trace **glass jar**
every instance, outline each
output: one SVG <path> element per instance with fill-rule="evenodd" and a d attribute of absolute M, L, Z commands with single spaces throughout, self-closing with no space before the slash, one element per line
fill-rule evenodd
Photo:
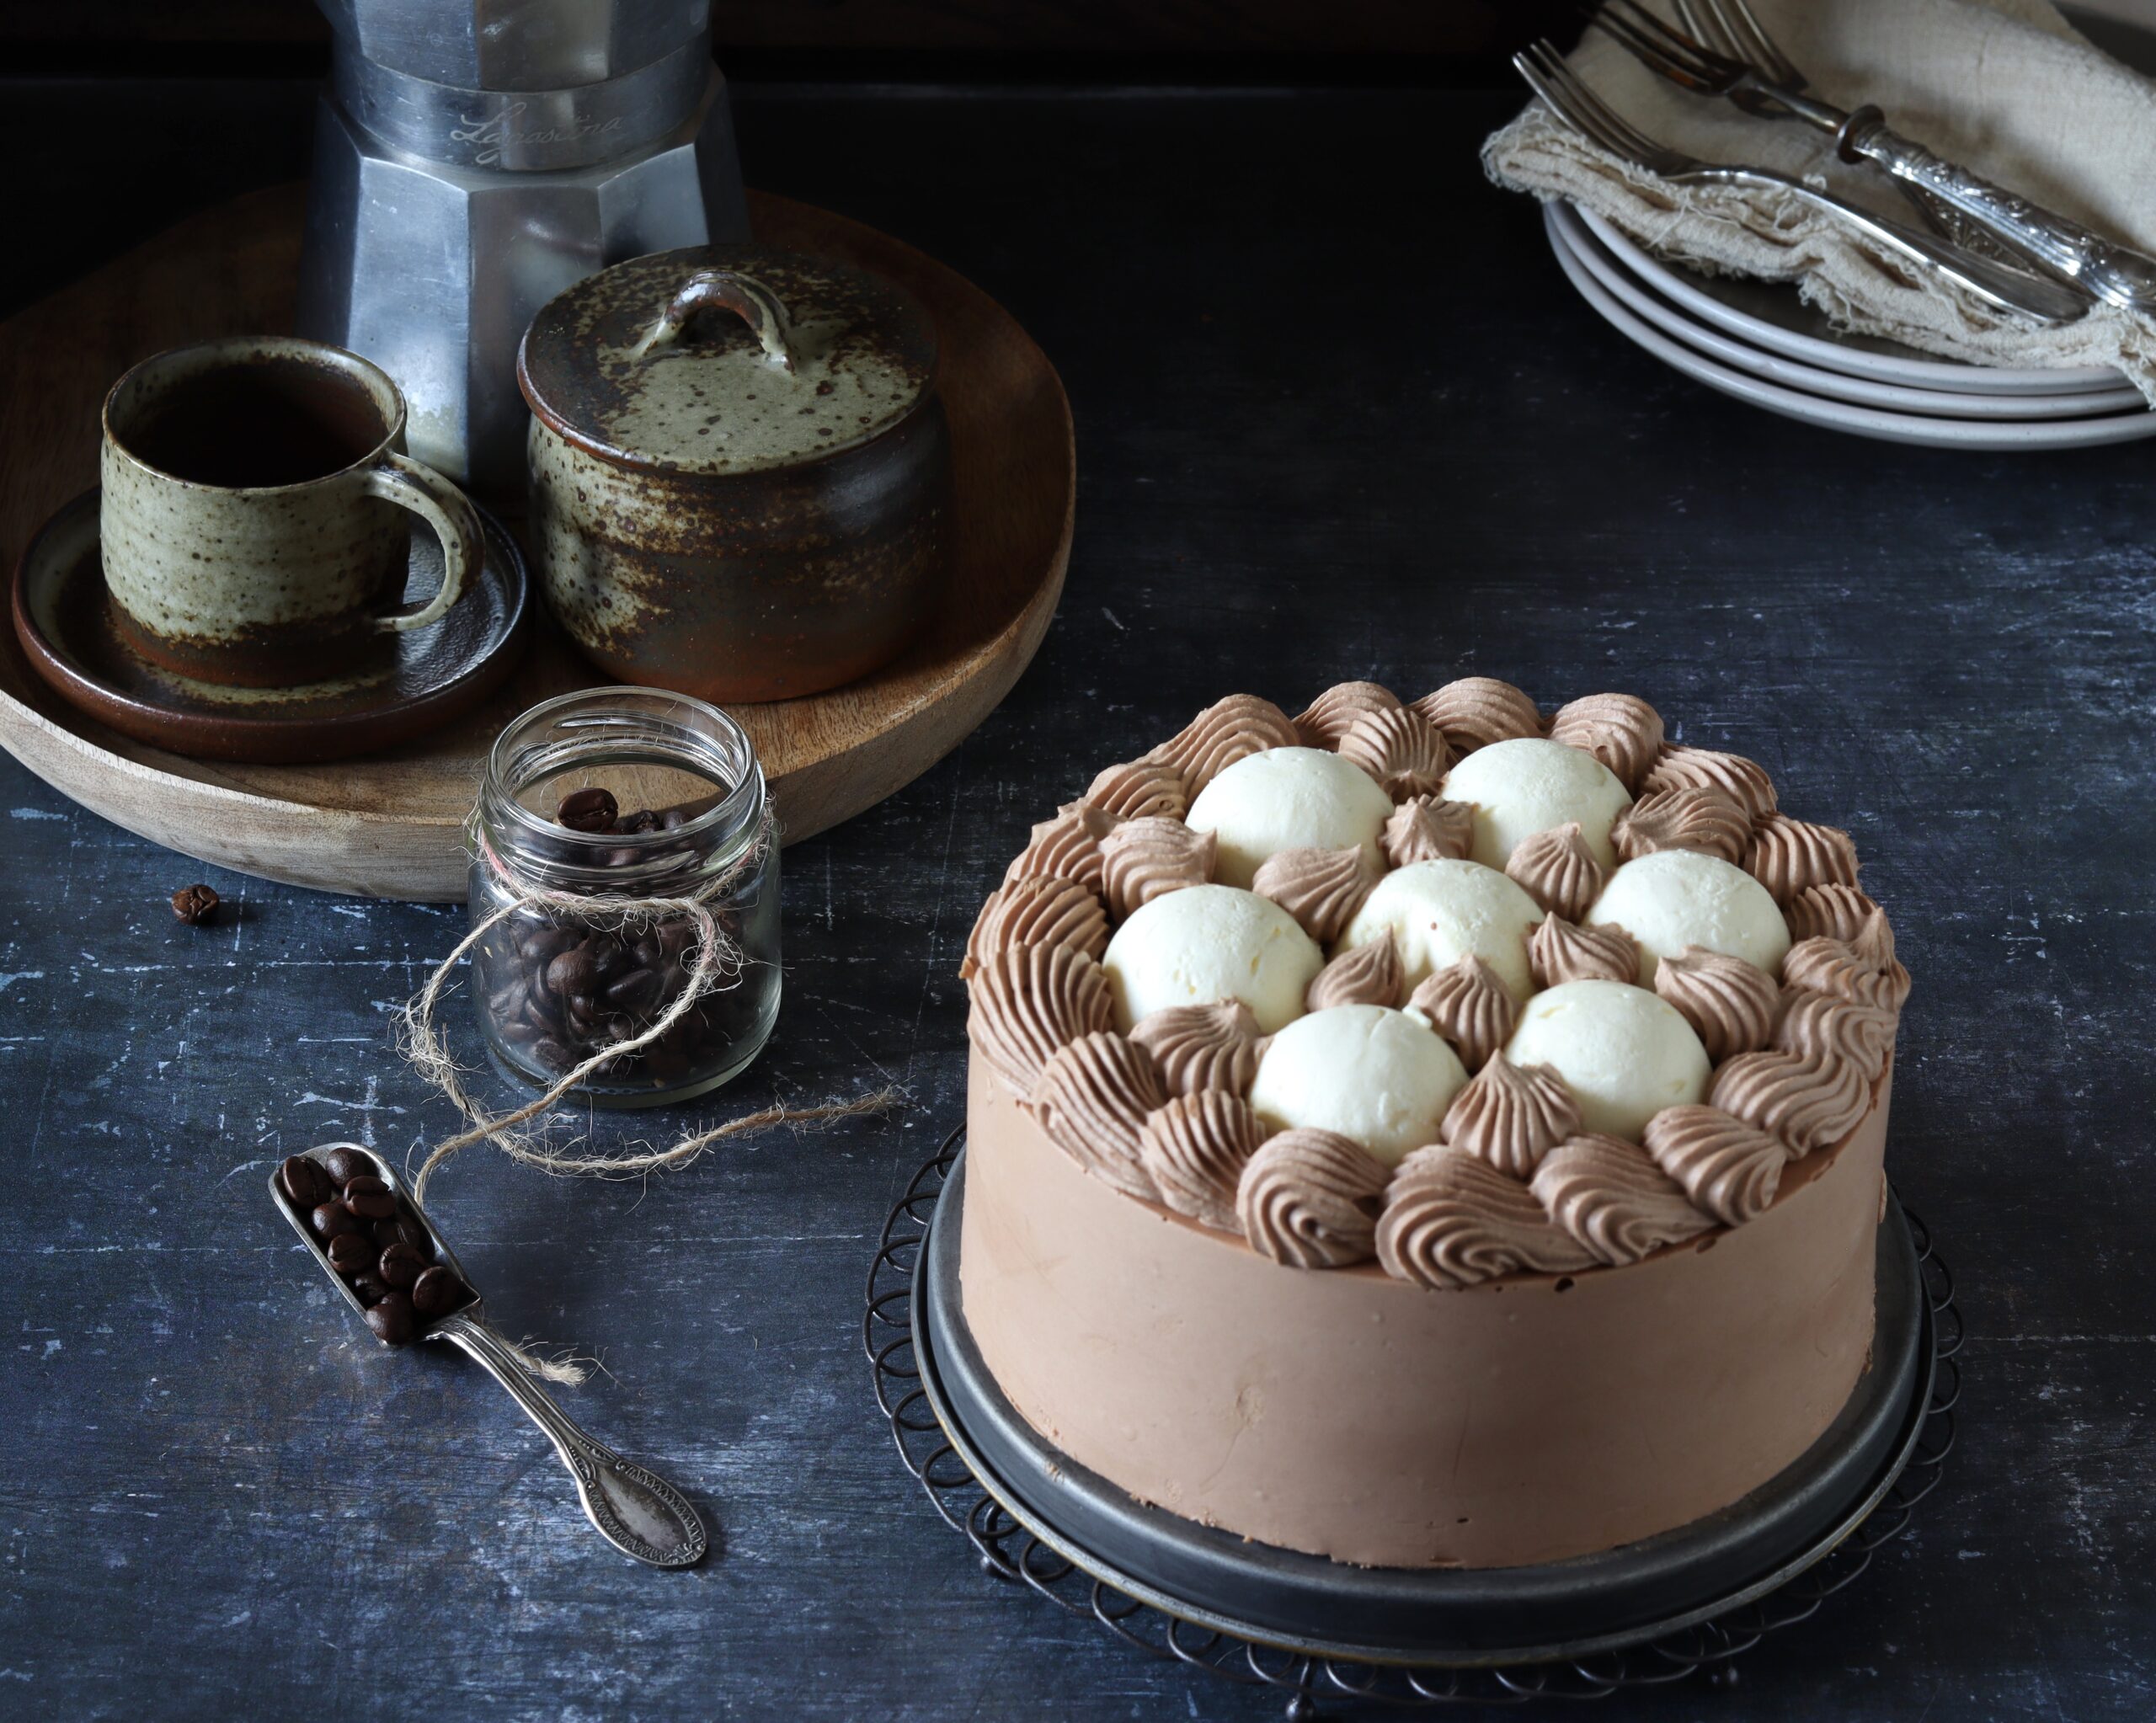
<path fill-rule="evenodd" d="M 603 687 L 565 695 L 531 708 L 507 728 L 492 749 L 472 820 L 469 905 L 474 926 L 506 910 L 472 950 L 475 997 L 487 1046 L 496 1065 L 518 1081 L 547 1087 L 601 1049 L 650 1028 L 686 991 L 702 945 L 693 914 L 638 909 L 639 899 L 697 898 L 715 920 L 725 971 L 656 1042 L 601 1064 L 577 1091 L 600 1106 L 640 1107 L 681 1101 L 712 1090 L 743 1071 L 765 1045 L 781 995 L 779 859 L 761 769 L 745 733 L 726 712 L 694 697 L 635 687 Z M 526 902 L 535 891 L 571 896 L 574 905 Z"/>

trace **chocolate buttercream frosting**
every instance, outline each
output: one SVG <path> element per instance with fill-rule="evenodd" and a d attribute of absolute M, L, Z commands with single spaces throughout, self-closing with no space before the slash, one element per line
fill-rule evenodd
<path fill-rule="evenodd" d="M 1468 677 L 1450 682 L 1412 703 L 1414 708 L 1439 731 L 1454 757 L 1497 741 L 1542 735 L 1541 717 L 1532 698 L 1512 684 L 1492 678 Z"/>
<path fill-rule="evenodd" d="M 1337 849 L 1294 848 L 1271 856 L 1257 867 L 1251 889 L 1284 909 L 1318 944 L 1328 944 L 1338 936 L 1375 885 L 1377 876 L 1361 845 L 1349 845 Z"/>
<path fill-rule="evenodd" d="M 1058 1049 L 1046 1062 L 1030 1097 L 1036 1118 L 1047 1135 L 1081 1166 L 1129 1194 L 1150 1199 L 1159 1193 L 1144 1164 L 1139 1135 L 1147 1118 L 1169 1098 L 1157 1068 L 1147 1050 L 1117 1034 L 1093 1032 Z"/>
<path fill-rule="evenodd" d="M 1155 1058 L 1171 1091 L 1182 1095 L 1218 1090 L 1241 1095 L 1248 1091 L 1257 1068 L 1259 1037 L 1257 1021 L 1248 1007 L 1239 1000 L 1225 1000 L 1208 1006 L 1173 1006 L 1150 1014 L 1133 1025 L 1129 1038 L 1146 1048 Z"/>
<path fill-rule="evenodd" d="M 1840 1141 L 1852 1131 L 1870 1106 L 1870 1087 L 1856 1065 L 1833 1053 L 1802 1056 L 1778 1050 L 1741 1054 L 1721 1065 L 1713 1075 L 1707 1103 L 1782 1139 L 1797 1159 Z"/>
<path fill-rule="evenodd" d="M 1648 792 L 1617 819 L 1612 828 L 1612 841 L 1621 860 L 1629 861 L 1662 850 L 1683 850 L 1712 855 L 1733 864 L 1742 863 L 1752 840 L 1752 826 L 1745 808 L 1719 791 L 1699 787 Z"/>
<path fill-rule="evenodd" d="M 1162 760 L 1140 760 L 1109 766 L 1095 776 L 1082 800 L 1118 820 L 1156 818 L 1182 819 L 1187 813 L 1188 796 L 1182 774 L 1176 767 Z"/>
<path fill-rule="evenodd" d="M 1877 1079 L 1893 1046 L 1897 1019 L 1892 1011 L 1846 1000 L 1825 993 L 1793 990 L 1782 995 L 1769 1044 L 1775 1049 L 1806 1057 L 1838 1056 L 1856 1067 L 1867 1084 Z"/>
<path fill-rule="evenodd" d="M 1658 756 L 1664 740 L 1664 725 L 1659 713 L 1647 701 L 1626 693 L 1598 693 L 1581 697 L 1560 708 L 1551 721 L 1549 739 L 1592 754 L 1632 792 Z"/>
<path fill-rule="evenodd" d="M 1305 991 L 1305 1009 L 1313 1012 L 1340 1006 L 1364 1005 L 1398 1007 L 1404 986 L 1404 970 L 1390 933 L 1383 936 L 1348 950 L 1328 962 Z"/>
<path fill-rule="evenodd" d="M 1826 994 L 1893 1011 L 1886 974 L 1858 958 L 1851 945 L 1842 940 L 1822 936 L 1806 939 L 1794 943 L 1783 959 L 1780 974 L 1785 985 L 1791 989 Z"/>
<path fill-rule="evenodd" d="M 1380 845 L 1388 863 L 1396 869 L 1428 860 L 1468 858 L 1473 845 L 1474 809 L 1471 803 L 1446 801 L 1433 794 L 1411 797 L 1398 806 L 1385 826 Z"/>
<path fill-rule="evenodd" d="M 1115 917 L 1123 920 L 1147 901 L 1174 890 L 1209 883 L 1213 876 L 1219 841 L 1215 833 L 1195 831 L 1177 817 L 1147 816 L 1124 820 L 1100 841 L 1103 894 Z"/>
<path fill-rule="evenodd" d="M 1221 1090 L 1205 1090 L 1195 1094 L 1175 1096 L 1147 1117 L 1139 1134 L 1143 1164 L 1165 1206 L 1204 1225 L 1233 1235 L 1243 1231 L 1235 1205 L 1243 1169 L 1265 1139 L 1265 1127 L 1245 1100 Z"/>
<path fill-rule="evenodd" d="M 1097 893 L 1102 890 L 1104 878 L 1100 842 L 1117 824 L 1114 818 L 1085 801 L 1074 801 L 1060 807 L 1053 819 L 1033 825 L 1030 841 L 1006 870 L 1006 882 L 1032 877 L 1049 877 L 1071 879 Z"/>
<path fill-rule="evenodd" d="M 1854 943 L 1864 931 L 1870 917 L 1881 914 L 1878 904 L 1860 888 L 1851 885 L 1831 883 L 1807 888 L 1782 906 L 1785 921 L 1793 942 L 1816 937 L 1829 937 Z"/>
<path fill-rule="evenodd" d="M 1650 1119 L 1643 1133 L 1646 1150 L 1662 1171 L 1680 1184 L 1694 1206 L 1725 1225 L 1737 1226 L 1753 1219 L 1773 1203 L 1791 1150 L 1780 1139 L 1711 1105 L 1688 1104 L 1665 1109 Z"/>
<path fill-rule="evenodd" d="M 1604 979 L 1634 984 L 1639 980 L 1640 955 L 1636 943 L 1625 929 L 1615 924 L 1579 925 L 1552 915 L 1537 925 L 1529 941 L 1528 953 L 1531 974 L 1537 989 L 1545 990 L 1574 980 Z"/>
<path fill-rule="evenodd" d="M 1683 788 L 1705 788 L 1721 794 L 1739 806 L 1753 825 L 1776 811 L 1777 799 L 1773 782 L 1764 769 L 1751 760 L 1737 755 L 1679 744 L 1666 744 L 1642 781 L 1641 790 L 1650 792 Z"/>
<path fill-rule="evenodd" d="M 1767 1046 L 1780 1004 L 1781 989 L 1774 979 L 1748 962 L 1694 945 L 1658 963 L 1653 990 L 1683 1015 L 1698 1036 L 1710 1060 L 1717 1063 L 1739 1054 L 1758 1050 Z"/>
<path fill-rule="evenodd" d="M 1585 841 L 1581 824 L 1576 821 L 1529 835 L 1515 845 L 1502 870 L 1549 914 L 1575 921 L 1585 915 L 1600 894 L 1609 876 Z"/>
<path fill-rule="evenodd" d="M 1638 1146 L 1606 1134 L 1576 1134 L 1550 1151 L 1536 1170 L 1529 1188 L 1556 1224 L 1604 1264 L 1623 1265 L 1638 1262 L 1655 1250 L 1711 1230 L 1716 1221 L 1694 1206 L 1684 1188 Z"/>
<path fill-rule="evenodd" d="M 1782 980 L 1790 988 L 1827 994 L 1897 1014 L 1906 1000 L 1911 983 L 1907 969 L 1890 957 L 1885 968 L 1868 960 L 1849 942 L 1827 937 L 1813 937 L 1799 942 L 1786 953 L 1782 966 Z"/>
<path fill-rule="evenodd" d="M 1596 1260 L 1583 1246 L 1554 1224 L 1530 1188 L 1467 1150 L 1445 1145 L 1417 1150 L 1403 1160 L 1387 1190 L 1375 1236 L 1378 1259 L 1389 1274 L 1434 1289 L 1458 1289 L 1515 1272 L 1562 1272 L 1590 1267 Z"/>
<path fill-rule="evenodd" d="M 1893 932 L 1883 910 L 1875 905 L 1849 942 L 1852 952 L 1859 959 L 1881 969 L 1888 970 L 1898 968 Z"/>
<path fill-rule="evenodd" d="M 1578 1106 L 1562 1079 L 1547 1064 L 1516 1066 L 1497 1052 L 1454 1097 L 1442 1121 L 1440 1134 L 1446 1145 L 1468 1150 L 1514 1179 L 1527 1180 L 1549 1150 L 1582 1131 L 1582 1123 Z"/>
<path fill-rule="evenodd" d="M 1408 1008 L 1421 1012 L 1438 1035 L 1451 1043 L 1470 1071 L 1480 1070 L 1509 1039 L 1518 1021 L 1518 1004 L 1497 974 L 1483 959 L 1469 954 L 1434 972 L 1414 990 Z"/>
<path fill-rule="evenodd" d="M 1858 861 L 1854 842 L 1844 830 L 1776 813 L 1759 823 L 1742 863 L 1779 903 L 1785 903 L 1809 888 L 1831 884 L 1854 887 L 1857 883 Z"/>
<path fill-rule="evenodd" d="M 1056 1051 L 1089 1033 L 1107 1031 L 1112 1022 L 1111 999 L 1105 972 L 1094 959 L 1067 945 L 1015 945 L 988 956 L 972 980 L 968 1031 L 975 1048 L 1022 1098 L 1030 1096 L 1043 1067 Z"/>
<path fill-rule="evenodd" d="M 1389 690 L 1373 681 L 1359 680 L 1338 683 L 1322 692 L 1294 723 L 1303 745 L 1326 750 L 1335 750 L 1356 721 L 1368 714 L 1401 708 L 1402 701 Z"/>
<path fill-rule="evenodd" d="M 990 955 L 1019 945 L 1065 945 L 1097 961 L 1105 953 L 1109 931 L 1106 911 L 1097 894 L 1075 881 L 1034 875 L 1001 885 L 987 897 L 972 931 L 959 974 L 969 981 Z"/>
<path fill-rule="evenodd" d="M 1279 747 L 1299 745 L 1300 739 L 1294 722 L 1275 704 L 1254 695 L 1236 693 L 1203 710 L 1183 730 L 1145 757 L 1172 765 L 1182 774 L 1187 795 L 1195 797 L 1225 767 L 1248 755 Z"/>
<path fill-rule="evenodd" d="M 1436 792 L 1450 763 L 1450 753 L 1444 737 L 1422 714 L 1401 706 L 1365 714 L 1351 726 L 1338 743 L 1338 754 L 1369 773 L 1396 803 Z"/>
<path fill-rule="evenodd" d="M 1367 1259 L 1374 1253 L 1377 1214 L 1391 1173 L 1384 1165 L 1347 1137 L 1317 1128 L 1296 1128 L 1268 1138 L 1249 1159 L 1240 1179 L 1235 1209 L 1246 1238 L 1253 1249 L 1279 1263 L 1305 1269 L 1339 1267 Z"/>

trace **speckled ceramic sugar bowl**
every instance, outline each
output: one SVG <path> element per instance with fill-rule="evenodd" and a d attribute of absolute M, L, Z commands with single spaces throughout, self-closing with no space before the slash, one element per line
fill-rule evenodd
<path fill-rule="evenodd" d="M 744 247 L 700 247 L 637 259 L 578 283 L 539 312 L 520 350 L 519 380 L 534 416 L 530 437 L 531 525 L 542 585 L 554 613 L 588 657 L 611 675 L 720 701 L 770 701 L 809 694 L 857 679 L 894 659 L 930 616 L 945 572 L 951 531 L 950 441 L 937 383 L 937 337 L 922 307 L 892 283 L 838 260 Z"/>
<path fill-rule="evenodd" d="M 455 605 L 484 556 L 481 525 L 468 500 L 447 479 L 405 455 L 407 406 L 392 380 L 366 359 L 327 344 L 277 337 L 234 337 L 174 349 L 136 364 L 115 384 L 104 406 L 99 516 L 103 566 L 121 638 L 151 662 L 206 682 L 285 687 L 348 669 L 391 634 L 435 623 Z M 409 551 L 408 512 L 419 515 L 440 539 L 443 580 L 426 604 L 400 611 Z"/>
<path fill-rule="evenodd" d="M 646 688 L 587 689 L 541 703 L 510 724 L 491 750 L 473 819 L 469 904 L 475 929 L 475 995 L 486 1042 L 496 1064 L 522 1082 L 551 1087 L 595 1057 L 656 1029 L 641 1045 L 606 1056 L 575 1091 L 602 1107 L 649 1106 L 691 1098 L 744 1070 L 766 1043 L 781 996 L 779 850 L 762 771 L 749 738 L 727 714 L 695 698 Z"/>

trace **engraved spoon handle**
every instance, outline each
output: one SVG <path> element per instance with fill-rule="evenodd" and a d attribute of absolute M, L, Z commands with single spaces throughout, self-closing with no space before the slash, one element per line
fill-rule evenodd
<path fill-rule="evenodd" d="M 439 1319 L 432 1332 L 462 1348 L 490 1373 L 551 1441 L 575 1479 L 584 1512 L 600 1534 L 627 1555 L 656 1566 L 684 1568 L 700 1560 L 707 1550 L 707 1534 L 698 1515 L 677 1489 L 650 1470 L 622 1458 L 584 1432 L 528 1374 L 500 1336 L 467 1310 Z"/>

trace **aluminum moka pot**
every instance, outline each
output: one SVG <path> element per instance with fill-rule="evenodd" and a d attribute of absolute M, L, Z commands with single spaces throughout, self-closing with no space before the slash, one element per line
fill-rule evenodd
<path fill-rule="evenodd" d="M 390 373 L 408 397 L 412 454 L 483 492 L 515 493 L 523 485 L 526 415 L 515 377 L 517 345 L 533 312 L 568 285 L 611 263 L 654 251 L 746 237 L 748 223 L 724 83 L 710 57 L 709 0 L 318 0 L 334 31 L 331 77 L 320 104 L 300 289 L 300 333 L 362 353 Z"/>

